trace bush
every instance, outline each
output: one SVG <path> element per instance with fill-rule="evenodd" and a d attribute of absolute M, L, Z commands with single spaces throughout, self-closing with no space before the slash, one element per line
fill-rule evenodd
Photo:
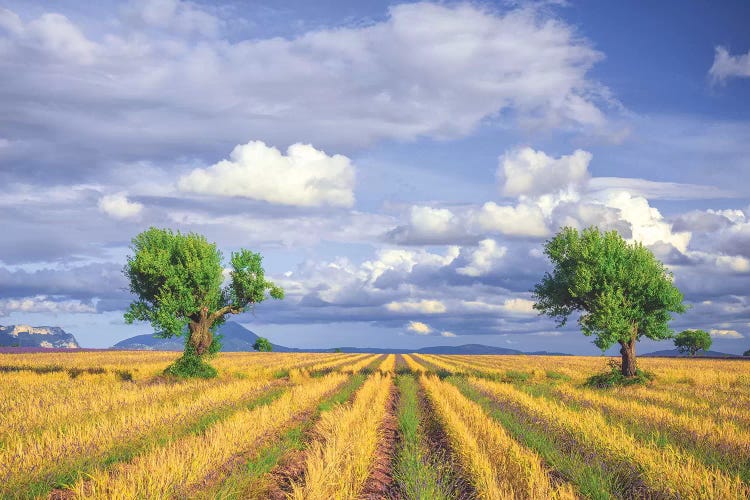
<path fill-rule="evenodd" d="M 127 382 L 131 382 L 134 380 L 132 372 L 131 372 L 127 370 L 117 370 L 116 372 L 116 376 L 122 381 Z"/>
<path fill-rule="evenodd" d="M 586 386 L 596 388 L 608 388 L 616 386 L 626 386 L 640 384 L 646 384 L 653 380 L 654 376 L 652 373 L 637 369 L 635 377 L 627 377 L 622 374 L 622 370 L 620 362 L 613 360 L 608 360 L 609 371 L 589 377 L 585 383 Z"/>
<path fill-rule="evenodd" d="M 180 378 L 215 378 L 218 374 L 216 369 L 204 361 L 204 358 L 210 358 L 210 355 L 199 356 L 190 342 L 186 342 L 186 349 L 182 356 L 164 370 L 164 374 Z"/>

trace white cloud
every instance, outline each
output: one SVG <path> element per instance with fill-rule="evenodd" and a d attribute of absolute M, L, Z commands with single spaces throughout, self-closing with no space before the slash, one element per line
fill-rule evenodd
<path fill-rule="evenodd" d="M 549 235 L 550 231 L 547 226 L 544 214 L 538 205 L 531 203 L 521 203 L 515 206 L 508 205 L 502 206 L 494 202 L 487 202 L 475 213 L 474 220 L 480 230 L 488 232 L 495 232 L 507 235 L 514 236 L 544 237 Z"/>
<path fill-rule="evenodd" d="M 715 82 L 723 82 L 732 77 L 736 77 L 745 78 L 750 77 L 750 51 L 746 54 L 742 54 L 734 56 L 729 54 L 728 50 L 722 46 L 717 46 L 715 50 L 715 56 L 714 61 L 709 71 L 709 74 Z"/>
<path fill-rule="evenodd" d="M 13 312 L 24 313 L 63 313 L 67 314 L 82 313 L 96 313 L 96 308 L 91 304 L 86 304 L 76 300 L 53 300 L 43 295 L 18 299 L 0 299 L 0 316 L 5 316 Z"/>
<path fill-rule="evenodd" d="M 511 151 L 501 156 L 497 174 L 500 184 L 501 192 L 507 196 L 536 196 L 566 190 L 573 186 L 583 184 L 588 178 L 588 166 L 592 157 L 591 153 L 577 149 L 572 155 L 565 155 L 558 158 L 553 158 L 540 151 L 527 147 Z"/>
<path fill-rule="evenodd" d="M 652 200 L 688 200 L 730 198 L 737 197 L 735 193 L 718 188 L 714 186 L 671 182 L 662 182 L 636 178 L 612 177 L 594 177 L 588 180 L 587 187 L 589 191 L 602 191 L 607 190 L 626 191 L 635 196 L 640 196 Z"/>
<path fill-rule="evenodd" d="M 236 144 L 252 136 L 274 144 L 290 144 L 297 141 L 330 147 L 367 145 L 382 139 L 444 138 L 466 136 L 488 118 L 537 127 L 597 130 L 607 124 L 601 108 L 610 100 L 606 89 L 587 74 L 603 56 L 574 27 L 533 6 L 501 11 L 470 4 L 444 5 L 425 2 L 391 6 L 381 21 L 350 27 L 321 28 L 284 37 L 260 38 L 243 30 L 243 21 L 232 11 L 210 13 L 196 3 L 161 0 L 144 2 L 120 10 L 121 17 L 102 19 L 90 32 L 63 14 L 46 13 L 26 23 L 9 10 L 3 10 L 2 24 L 8 27 L 0 37 L 0 76 L 7 94 L 17 103 L 36 102 L 37 106 L 13 106 L 20 122 L 37 125 L 66 140 L 49 141 L 49 148 L 63 144 L 98 144 L 112 155 L 127 157 L 147 151 L 163 157 L 167 144 L 180 156 L 228 142 Z M 55 88 L 55 106 L 44 106 L 37 98 Z M 19 62 L 25 62 L 25 71 L 17 71 Z"/>
<path fill-rule="evenodd" d="M 734 330 L 715 329 L 711 329 L 709 333 L 712 337 L 722 339 L 741 339 L 745 336 Z"/>
<path fill-rule="evenodd" d="M 439 334 L 443 337 L 451 338 L 453 337 L 457 337 L 457 335 L 456 334 L 449 331 L 444 331 Z"/>
<path fill-rule="evenodd" d="M 386 309 L 392 312 L 403 313 L 439 314 L 447 311 L 445 304 L 438 300 L 432 300 L 422 299 L 424 300 L 415 301 L 391 302 L 385 305 Z"/>
<path fill-rule="evenodd" d="M 602 201 L 605 206 L 618 209 L 621 219 L 629 223 L 631 227 L 631 240 L 640 242 L 647 246 L 653 245 L 660 242 L 670 244 L 684 253 L 687 249 L 691 236 L 691 232 L 672 232 L 672 225 L 664 220 L 658 209 L 651 207 L 647 199 L 632 195 L 626 191 L 610 191 L 605 194 Z"/>
<path fill-rule="evenodd" d="M 213 36 L 217 34 L 221 21 L 216 17 L 200 9 L 190 1 L 170 0 L 131 0 L 123 10 L 124 16 L 127 20 L 136 25 L 142 24 L 146 26 L 183 34 L 197 33 L 207 36 Z"/>
<path fill-rule="evenodd" d="M 397 227 L 388 232 L 386 238 L 398 244 L 416 245 L 455 243 L 469 241 L 475 239 L 467 231 L 465 219 L 446 208 L 436 208 L 427 206 L 415 205 L 410 208 L 408 223 Z"/>
<path fill-rule="evenodd" d="M 507 299 L 503 305 L 503 309 L 508 312 L 513 313 L 527 315 L 535 315 L 539 313 L 533 309 L 534 302 L 530 300 L 526 299 L 519 298 Z"/>
<path fill-rule="evenodd" d="M 349 158 L 341 155 L 330 156 L 309 145 L 295 144 L 288 148 L 286 155 L 260 141 L 251 141 L 246 144 L 236 146 L 230 156 L 230 160 L 223 160 L 205 169 L 195 169 L 189 174 L 181 178 L 178 183 L 179 189 L 184 191 L 210 195 L 242 197 L 286 205 L 305 206 L 318 206 L 325 205 L 349 207 L 354 203 L 353 191 L 355 172 Z"/>
<path fill-rule="evenodd" d="M 721 255 L 716 257 L 716 264 L 720 269 L 736 273 L 745 273 L 750 272 L 750 259 L 740 256 L 731 256 Z"/>
<path fill-rule="evenodd" d="M 492 270 L 495 264 L 501 260 L 507 254 L 507 248 L 499 245 L 495 240 L 490 239 L 486 239 L 479 242 L 478 248 L 472 251 L 469 256 L 469 261 L 467 265 L 457 269 L 456 272 L 468 276 L 477 277 L 485 274 Z"/>
<path fill-rule="evenodd" d="M 125 219 L 138 216 L 142 211 L 144 207 L 141 203 L 129 201 L 125 193 L 123 192 L 103 196 L 99 201 L 98 206 L 101 211 L 117 219 Z"/>
<path fill-rule="evenodd" d="M 420 335 L 428 335 L 433 332 L 433 329 L 428 325 L 422 322 L 416 321 L 410 321 L 407 325 L 407 330 L 415 334 Z"/>

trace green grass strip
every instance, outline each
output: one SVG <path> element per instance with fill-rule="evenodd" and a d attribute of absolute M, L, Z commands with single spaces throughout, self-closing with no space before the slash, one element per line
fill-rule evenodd
<path fill-rule="evenodd" d="M 188 425 L 177 429 L 167 427 L 157 429 L 154 433 L 146 434 L 134 442 L 112 448 L 103 455 L 95 458 L 88 457 L 81 461 L 66 465 L 66 471 L 51 475 L 46 478 L 24 486 L 24 491 L 11 494 L 11 498 L 26 498 L 30 499 L 48 496 L 53 489 L 70 487 L 83 477 L 98 468 L 107 468 L 120 463 L 130 461 L 138 455 L 156 447 L 162 446 L 188 435 L 198 435 L 214 424 L 227 418 L 241 409 L 252 409 L 272 403 L 288 390 L 288 387 L 276 387 L 242 405 L 222 408 L 203 415 Z"/>
<path fill-rule="evenodd" d="M 428 460 L 423 440 L 422 418 L 418 394 L 418 384 L 413 375 L 399 375 L 396 379 L 396 384 L 400 392 L 398 419 L 399 430 L 401 437 L 401 446 L 397 453 L 394 470 L 394 478 L 398 484 L 405 499 L 410 500 L 448 500 L 452 498 L 450 486 L 445 483 L 446 476 L 435 463 Z"/>
<path fill-rule="evenodd" d="M 678 449 L 690 454 L 697 460 L 709 467 L 715 467 L 730 475 L 738 475 L 743 482 L 750 484 L 750 464 L 739 462 L 732 457 L 722 453 L 710 447 L 702 446 L 688 437 L 681 437 L 670 432 L 670 429 L 659 429 L 644 425 L 640 420 L 632 415 L 618 415 L 594 404 L 591 408 L 602 414 L 610 425 L 623 427 L 640 441 L 646 443 L 651 443 L 662 449 Z M 552 390 L 552 386 L 548 384 L 520 384 L 515 387 L 535 397 L 542 397 L 550 401 L 562 403 L 571 410 L 581 411 L 586 407 L 583 403 L 576 401 L 563 401 Z M 582 389 L 592 391 L 600 391 L 603 389 Z"/>
<path fill-rule="evenodd" d="M 367 378 L 367 374 L 359 373 L 354 375 L 335 393 L 321 402 L 316 409 L 315 413 L 308 419 L 284 432 L 278 439 L 260 450 L 257 455 L 225 479 L 214 491 L 204 492 L 207 497 L 218 499 L 228 499 L 247 498 L 252 488 L 260 488 L 264 486 L 258 483 L 262 477 L 274 469 L 288 452 L 304 450 L 306 446 L 306 433 L 310 430 L 321 414 L 329 411 L 338 405 L 346 403 Z"/>
<path fill-rule="evenodd" d="M 470 385 L 464 377 L 455 376 L 447 380 L 453 384 L 467 397 L 480 405 L 493 419 L 497 420 L 512 437 L 525 446 L 533 450 L 540 455 L 548 466 L 559 472 L 568 480 L 576 485 L 580 493 L 586 498 L 599 499 L 608 499 L 621 497 L 617 492 L 621 490 L 620 484 L 616 477 L 597 466 L 587 464 L 585 458 L 579 454 L 565 452 L 559 449 L 549 436 L 523 423 L 519 417 L 508 411 L 503 410 L 495 401 Z"/>

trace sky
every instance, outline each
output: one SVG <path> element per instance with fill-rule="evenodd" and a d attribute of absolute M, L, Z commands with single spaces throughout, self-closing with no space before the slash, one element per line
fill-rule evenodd
<path fill-rule="evenodd" d="M 0 324 L 60 325 L 86 347 L 106 347 L 128 337 L 151 332 L 149 324 L 125 325 L 122 314 L 132 299 L 122 272 L 132 237 L 150 226 L 202 233 L 227 255 L 243 247 L 262 253 L 268 276 L 288 292 L 284 301 L 267 301 L 234 319 L 276 343 L 296 347 L 415 347 L 479 343 L 528 351 L 542 350 L 595 355 L 601 353 L 572 321 L 562 328 L 533 311 L 531 289 L 551 267 L 541 248 L 561 227 L 615 229 L 629 241 L 640 241 L 668 266 L 690 309 L 671 322 L 673 329 L 701 328 L 711 332 L 715 350 L 738 354 L 750 348 L 750 7 L 750 2 L 399 2 L 365 1 L 181 2 L 174 0 L 98 2 L 0 0 L 0 298 Z M 643 340 L 639 352 L 670 348 L 672 343 Z"/>

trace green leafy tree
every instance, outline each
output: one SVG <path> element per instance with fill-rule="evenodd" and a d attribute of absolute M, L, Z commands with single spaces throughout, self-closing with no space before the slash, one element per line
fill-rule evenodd
<path fill-rule="evenodd" d="M 580 232 L 567 226 L 545 244 L 544 251 L 554 265 L 553 273 L 547 273 L 534 289 L 535 309 L 555 319 L 559 326 L 564 326 L 572 313 L 580 313 L 578 321 L 584 335 L 597 337 L 594 342 L 603 351 L 619 342 L 622 359 L 621 370 L 624 377 L 636 376 L 636 343 L 640 338 L 663 339 L 670 338 L 673 333 L 667 326 L 672 317 L 670 313 L 681 313 L 685 311 L 682 293 L 672 284 L 672 275 L 654 255 L 640 243 L 628 244 L 616 231 L 602 232 L 593 226 Z"/>
<path fill-rule="evenodd" d="M 222 324 L 227 314 L 237 314 L 248 310 L 268 297 L 283 299 L 283 289 L 265 279 L 261 255 L 245 249 L 232 253 L 229 284 L 223 287 L 222 255 L 214 243 L 209 243 L 203 236 L 193 233 L 186 234 L 152 227 L 133 238 L 131 248 L 133 255 L 128 256 L 124 272 L 129 280 L 131 292 L 137 296 L 125 314 L 125 322 L 148 321 L 162 338 L 180 336 L 187 332 L 185 353 L 177 363 L 186 363 L 194 368 L 200 365 L 203 357 L 219 351 L 220 345 L 214 334 L 215 328 Z"/>
<path fill-rule="evenodd" d="M 674 340 L 674 344 L 681 353 L 688 353 L 694 357 L 699 350 L 708 351 L 713 343 L 709 333 L 703 330 L 686 330 L 679 333 Z"/>
<path fill-rule="evenodd" d="M 750 357 L 750 349 L 749 349 L 743 353 L 743 356 L 747 356 Z"/>
<path fill-rule="evenodd" d="M 272 352 L 272 345 L 269 340 L 263 337 L 258 337 L 253 346 L 254 351 L 267 352 Z"/>

